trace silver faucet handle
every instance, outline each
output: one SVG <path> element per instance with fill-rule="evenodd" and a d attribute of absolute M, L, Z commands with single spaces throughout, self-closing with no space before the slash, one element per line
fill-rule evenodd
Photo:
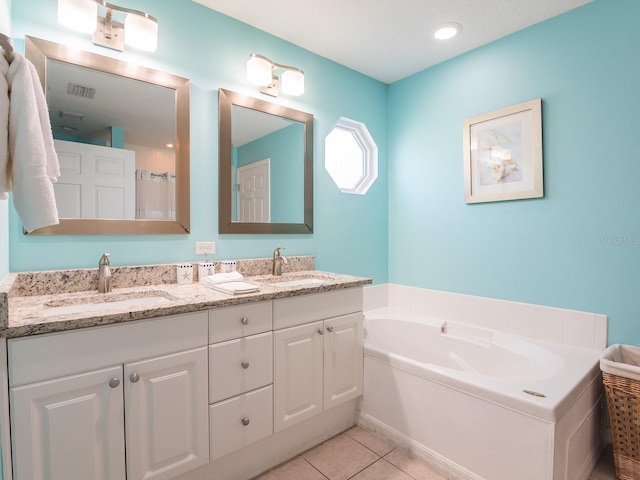
<path fill-rule="evenodd" d="M 279 251 L 285 249 L 285 247 L 277 247 L 274 251 L 274 257 L 277 257 L 281 255 Z"/>
<path fill-rule="evenodd" d="M 99 263 L 98 274 L 98 293 L 106 293 L 111 291 L 111 277 L 112 277 L 109 260 L 110 253 L 106 253 L 101 256 Z"/>

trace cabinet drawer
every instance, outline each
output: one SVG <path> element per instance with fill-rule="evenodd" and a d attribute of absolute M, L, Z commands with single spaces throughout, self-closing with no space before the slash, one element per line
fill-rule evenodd
<path fill-rule="evenodd" d="M 209 346 L 209 402 L 213 403 L 272 383 L 272 353 L 273 349 L 272 332 L 260 334 L 228 341 Z"/>
<path fill-rule="evenodd" d="M 272 385 L 243 394 L 210 406 L 210 460 L 212 461 L 245 446 L 272 435 L 273 431 L 273 406 Z"/>
<path fill-rule="evenodd" d="M 262 302 L 209 310 L 209 343 L 216 343 L 272 330 L 272 305 L 271 301 Z"/>
<path fill-rule="evenodd" d="M 361 311 L 363 299 L 362 287 L 355 287 L 346 289 L 274 300 L 273 308 L 274 330 L 285 328 L 356 312 Z"/>
<path fill-rule="evenodd" d="M 14 386 L 88 371 L 114 365 L 207 345 L 207 312 L 204 311 L 122 323 L 8 340 L 8 351 L 10 386 Z"/>

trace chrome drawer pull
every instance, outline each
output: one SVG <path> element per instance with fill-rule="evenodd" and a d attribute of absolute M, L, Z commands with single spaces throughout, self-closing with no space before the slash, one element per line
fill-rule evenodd
<path fill-rule="evenodd" d="M 244 324 L 245 326 L 249 324 L 249 318 L 247 317 L 241 317 L 243 318 L 240 320 L 243 326 Z"/>
<path fill-rule="evenodd" d="M 132 373 L 130 376 L 130 381 L 133 383 L 135 383 L 139 381 L 140 377 L 141 376 L 137 373 Z"/>
<path fill-rule="evenodd" d="M 243 361 L 241 364 L 242 368 L 244 369 L 248 369 L 250 365 L 249 362 Z"/>
<path fill-rule="evenodd" d="M 120 384 L 120 380 L 116 377 L 115 377 L 111 379 L 110 378 L 109 385 L 111 388 L 115 388 L 119 386 Z"/>
<path fill-rule="evenodd" d="M 241 421 L 244 426 L 248 426 L 250 422 L 250 419 L 246 417 L 243 417 Z"/>

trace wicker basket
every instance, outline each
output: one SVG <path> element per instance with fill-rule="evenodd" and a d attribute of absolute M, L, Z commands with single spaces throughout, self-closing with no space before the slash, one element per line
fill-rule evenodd
<path fill-rule="evenodd" d="M 613 345 L 607 349 L 601 361 L 601 368 L 603 372 L 603 381 L 606 393 L 609 417 L 611 425 L 616 476 L 618 480 L 640 480 L 640 348 L 627 346 Z"/>

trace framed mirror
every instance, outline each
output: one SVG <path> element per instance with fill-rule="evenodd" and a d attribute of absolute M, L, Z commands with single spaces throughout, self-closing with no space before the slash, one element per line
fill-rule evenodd
<path fill-rule="evenodd" d="M 60 163 L 61 175 L 54 187 L 61 224 L 36 230 L 29 235 L 73 234 L 78 235 L 184 234 L 190 230 L 190 83 L 188 79 L 28 36 L 25 40 L 25 55 L 35 66 L 45 91 L 56 149 Z"/>
<path fill-rule="evenodd" d="M 219 89 L 219 233 L 313 233 L 313 115 L 286 107 L 226 90 Z"/>

